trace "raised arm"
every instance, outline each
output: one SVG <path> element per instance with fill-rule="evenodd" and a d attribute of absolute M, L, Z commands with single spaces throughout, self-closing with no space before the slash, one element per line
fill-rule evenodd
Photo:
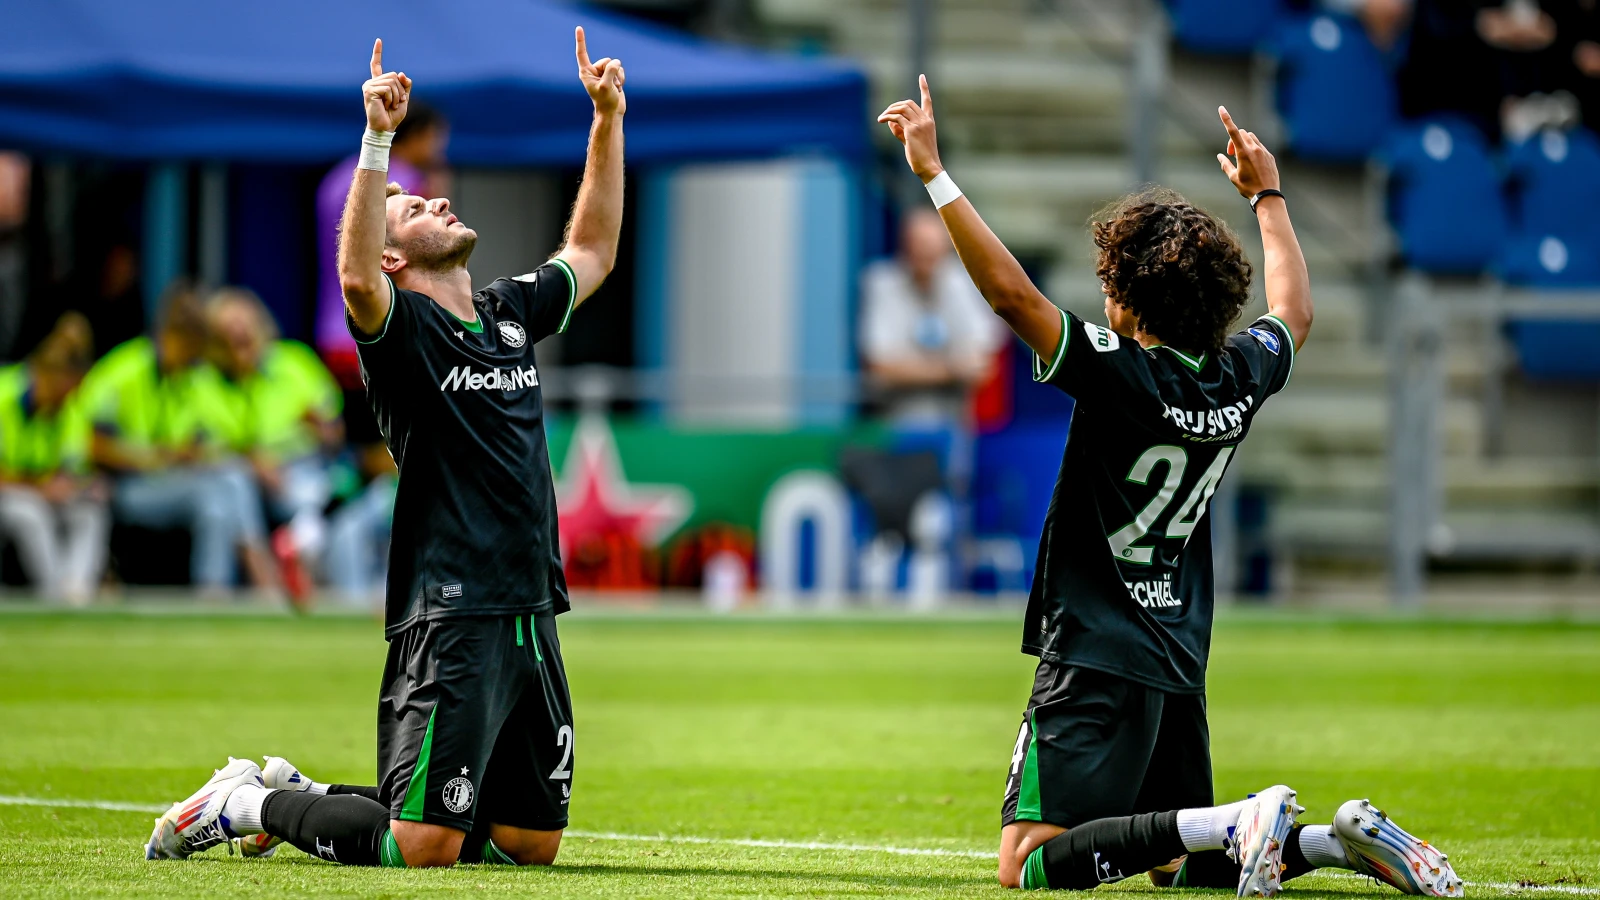
<path fill-rule="evenodd" d="M 575 35 L 579 76 L 592 99 L 595 111 L 582 180 L 561 248 L 555 256 L 568 263 L 576 279 L 576 304 L 581 304 L 599 287 L 615 266 L 620 237 L 624 191 L 623 168 L 624 145 L 622 121 L 626 111 L 625 74 L 621 60 L 606 58 L 590 63 L 583 28 L 577 28 Z"/>
<path fill-rule="evenodd" d="M 1258 199 L 1255 208 L 1262 234 L 1264 250 L 1264 285 L 1269 313 L 1281 320 L 1291 331 L 1296 351 L 1302 346 L 1308 337 L 1313 318 L 1313 306 L 1308 272 L 1302 251 L 1290 221 L 1286 201 L 1278 194 Z M 1244 198 L 1252 198 L 1264 190 L 1280 190 L 1280 179 L 1274 158 L 1254 133 L 1237 128 L 1225 108 L 1219 107 L 1219 116 L 1229 136 L 1228 155 L 1218 154 L 1219 165 Z"/>
<path fill-rule="evenodd" d="M 386 226 L 386 194 L 388 147 L 394 132 L 406 114 L 412 81 L 402 73 L 382 71 L 382 41 L 376 40 L 371 57 L 371 77 L 363 86 L 367 125 L 362 152 L 341 219 L 337 264 L 342 294 L 352 319 L 361 331 L 370 335 L 381 331 L 389 311 L 392 298 L 381 268 Z"/>
<path fill-rule="evenodd" d="M 989 305 L 1028 346 L 1046 360 L 1054 355 L 1061 339 L 1062 321 L 1060 310 L 1038 290 L 1017 261 L 988 227 L 967 198 L 961 196 L 939 207 L 939 212 L 963 265 Z M 926 186 L 945 171 L 939 158 L 931 94 L 925 75 L 920 78 L 922 104 L 908 100 L 892 104 L 878 117 L 904 145 L 908 163 Z"/>

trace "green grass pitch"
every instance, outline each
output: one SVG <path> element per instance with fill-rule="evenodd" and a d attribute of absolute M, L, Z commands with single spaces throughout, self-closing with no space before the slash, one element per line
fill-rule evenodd
<path fill-rule="evenodd" d="M 226 755 L 285 755 L 318 781 L 373 782 L 374 702 L 385 647 L 375 621 L 336 618 L 0 613 L 0 896 L 538 895 L 543 896 L 1003 896 L 993 877 L 999 799 L 1032 668 L 1018 652 L 1018 615 L 920 618 L 571 614 L 560 623 L 578 717 L 572 827 L 556 867 L 536 871 L 479 866 L 427 871 L 340 868 L 284 848 L 276 859 L 243 861 L 218 848 L 184 863 L 142 860 L 151 813 L 23 804 L 18 798 L 162 805 L 194 791 Z M 1600 897 L 1600 626 L 1228 616 L 1217 627 L 1209 685 L 1217 795 L 1227 799 L 1280 780 L 1299 789 L 1307 823 L 1325 821 L 1342 800 L 1370 795 L 1405 827 L 1442 845 L 1469 883 L 1468 896 Z M 1354 878 L 1316 875 L 1290 883 L 1286 895 L 1395 896 L 1395 891 Z M 760 846 L 738 840 L 856 845 L 856 849 Z M 1154 892 L 1142 875 L 1102 892 Z M 946 855 L 895 855 L 873 847 L 950 850 Z"/>

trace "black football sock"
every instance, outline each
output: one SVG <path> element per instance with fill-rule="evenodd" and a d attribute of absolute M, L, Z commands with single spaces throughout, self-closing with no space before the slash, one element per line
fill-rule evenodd
<path fill-rule="evenodd" d="M 1111 883 L 1171 862 L 1188 852 L 1177 828 L 1177 812 L 1170 811 L 1095 820 L 1074 828 L 1048 841 L 1030 853 L 1023 867 L 1022 887 L 1029 889 L 1056 889 L 1087 890 L 1103 883 Z"/>
<path fill-rule="evenodd" d="M 289 791 L 274 791 L 267 798 L 263 808 L 262 823 L 265 832 L 288 842 L 310 855 L 347 865 L 384 866 L 405 866 L 390 830 L 390 812 L 383 805 L 368 797 L 348 794 L 315 795 Z"/>
<path fill-rule="evenodd" d="M 1281 877 L 1281 881 L 1287 881 L 1291 879 L 1308 873 L 1318 868 L 1307 860 L 1301 845 L 1301 834 L 1305 826 L 1297 824 L 1293 826 L 1285 842 L 1282 857 L 1282 861 L 1285 867 Z"/>
<path fill-rule="evenodd" d="M 378 786 L 374 786 L 339 784 L 327 784 L 326 795 L 355 795 L 367 797 L 376 802 L 381 802 Z"/>
<path fill-rule="evenodd" d="M 1187 887 L 1236 889 L 1240 879 L 1240 866 L 1222 850 L 1190 851 L 1171 886 L 1176 888 Z M 1288 859 L 1287 853 L 1283 859 Z"/>

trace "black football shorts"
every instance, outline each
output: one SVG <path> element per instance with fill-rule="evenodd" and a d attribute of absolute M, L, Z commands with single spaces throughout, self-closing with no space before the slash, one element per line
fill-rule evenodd
<path fill-rule="evenodd" d="M 1172 694 L 1096 670 L 1060 665 L 1041 660 L 1013 753 L 1002 809 L 1002 826 L 1018 821 L 1035 821 L 1071 828 L 1096 819 L 1212 805 L 1213 792 L 1204 694 Z"/>
<path fill-rule="evenodd" d="M 379 705 L 378 727 L 380 794 L 395 819 L 431 823 L 471 832 L 474 821 L 538 830 L 559 830 L 566 827 L 574 761 L 574 737 L 570 698 L 552 614 L 441 618 L 417 623 L 391 639 Z"/>

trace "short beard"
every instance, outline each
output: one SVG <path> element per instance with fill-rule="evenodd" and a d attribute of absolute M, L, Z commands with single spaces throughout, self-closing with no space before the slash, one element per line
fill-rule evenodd
<path fill-rule="evenodd" d="M 400 247 L 405 255 L 408 267 L 426 272 L 446 272 L 464 268 L 475 246 L 477 234 L 469 228 L 453 235 L 447 232 L 428 234 Z"/>

